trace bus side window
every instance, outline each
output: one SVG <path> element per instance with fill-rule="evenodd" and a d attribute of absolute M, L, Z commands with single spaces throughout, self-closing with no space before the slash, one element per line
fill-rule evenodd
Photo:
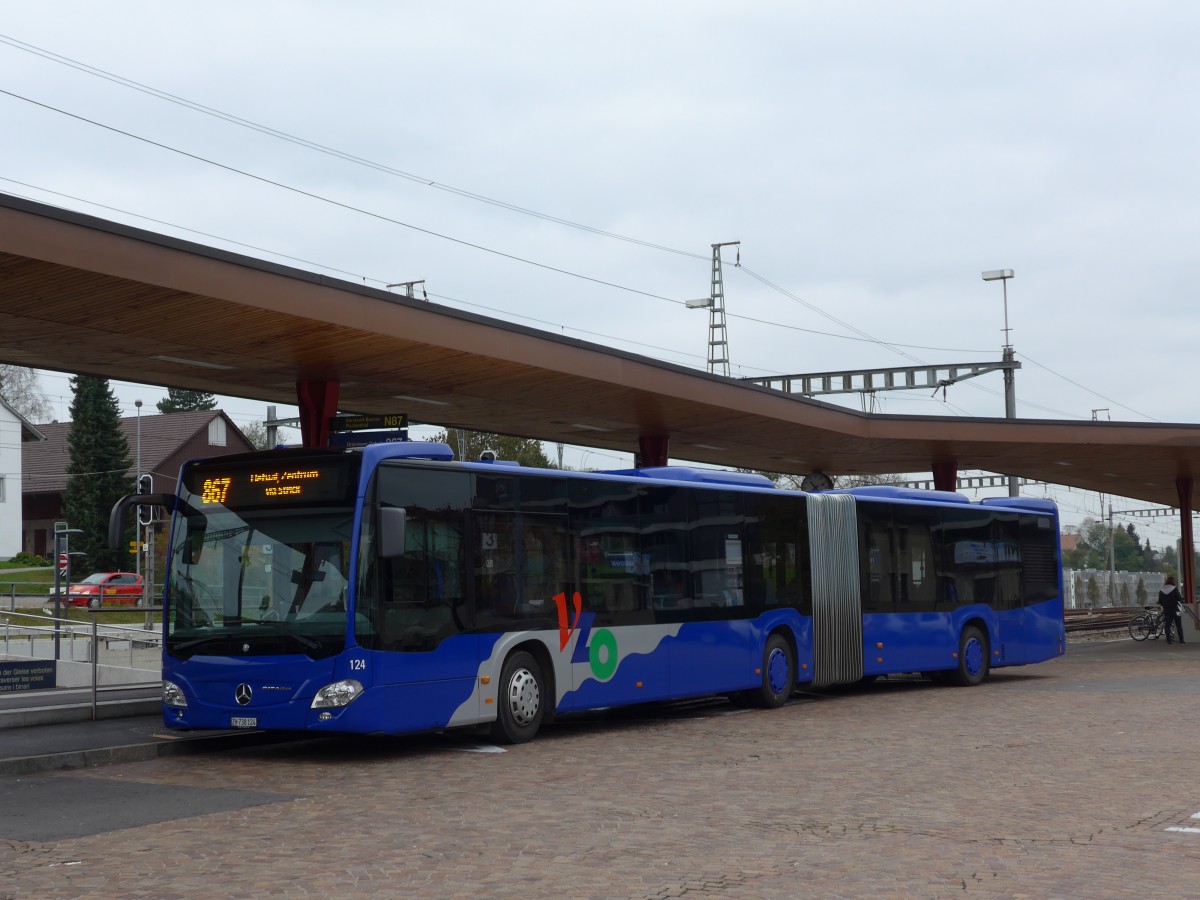
<path fill-rule="evenodd" d="M 893 512 L 895 561 L 896 612 L 931 612 L 935 610 L 937 597 L 937 582 L 933 540 L 933 528 L 936 524 L 936 514 L 928 507 L 896 507 Z"/>
<path fill-rule="evenodd" d="M 472 515 L 473 524 L 473 582 L 477 615 L 481 626 L 495 625 L 515 618 L 520 597 L 515 540 L 515 516 L 511 514 L 476 513 Z"/>
<path fill-rule="evenodd" d="M 561 515 L 536 515 L 524 514 L 519 519 L 520 533 L 519 555 L 520 573 L 519 585 L 520 595 L 516 614 L 523 618 L 551 618 L 557 615 L 553 597 L 560 592 L 569 592 L 567 518 Z"/>
<path fill-rule="evenodd" d="M 860 502 L 858 506 L 860 518 L 860 549 L 861 553 L 863 612 L 895 612 L 895 569 L 891 522 L 887 509 Z"/>

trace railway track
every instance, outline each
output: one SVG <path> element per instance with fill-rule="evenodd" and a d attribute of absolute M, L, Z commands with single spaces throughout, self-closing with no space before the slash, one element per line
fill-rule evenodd
<path fill-rule="evenodd" d="M 1108 607 L 1099 609 L 1083 610 L 1065 610 L 1064 615 L 1066 631 L 1072 633 L 1114 630 L 1126 628 L 1131 618 L 1135 615 L 1143 611 L 1143 607 Z"/>

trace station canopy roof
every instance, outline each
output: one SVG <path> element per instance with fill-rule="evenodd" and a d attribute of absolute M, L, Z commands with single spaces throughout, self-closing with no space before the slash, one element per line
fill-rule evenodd
<path fill-rule="evenodd" d="M 408 413 L 412 421 L 635 452 L 641 436 L 667 436 L 671 458 L 803 475 L 928 472 L 938 463 L 1068 485 L 1169 506 L 1181 505 L 1176 481 L 1200 473 L 1200 425 L 881 415 L 862 413 L 576 340 L 211 248 L 0 194 L 0 362 L 295 405 L 299 380 L 340 382 L 340 411 L 356 413 Z"/>

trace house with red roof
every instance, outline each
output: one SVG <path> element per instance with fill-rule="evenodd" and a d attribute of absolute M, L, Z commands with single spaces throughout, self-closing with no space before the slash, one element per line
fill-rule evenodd
<path fill-rule="evenodd" d="M 153 480 L 153 493 L 174 493 L 182 464 L 191 459 L 247 452 L 256 449 L 226 414 L 219 410 L 125 417 L 119 421 L 129 446 L 131 463 L 128 473 L 132 482 L 141 474 L 150 474 Z M 68 436 L 70 423 L 55 423 L 37 426 L 45 441 L 22 444 L 21 496 L 23 503 L 21 522 L 21 549 L 44 557 L 53 552 L 55 522 L 62 519 L 63 500 L 67 485 L 69 461 Z"/>

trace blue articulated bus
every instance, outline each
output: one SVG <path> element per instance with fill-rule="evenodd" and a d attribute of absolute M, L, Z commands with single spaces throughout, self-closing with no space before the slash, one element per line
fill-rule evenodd
<path fill-rule="evenodd" d="M 164 603 L 163 699 L 165 723 L 181 730 L 244 728 L 395 734 L 473 726 L 490 729 L 496 741 L 526 742 L 553 716 L 643 702 L 726 694 L 772 708 L 801 686 L 820 688 L 895 673 L 922 673 L 936 681 L 975 686 L 994 668 L 1035 663 L 1063 654 L 1065 637 L 1056 506 L 1045 499 L 1009 498 L 972 502 L 958 494 L 881 486 L 807 494 L 777 489 L 763 476 L 675 466 L 592 473 L 529 469 L 497 461 L 457 462 L 445 443 L 405 442 L 347 450 L 279 450 L 190 462 L 183 467 L 177 495 L 129 496 L 114 508 L 109 536 L 119 541 L 126 509 L 153 502 L 173 511 Z"/>

